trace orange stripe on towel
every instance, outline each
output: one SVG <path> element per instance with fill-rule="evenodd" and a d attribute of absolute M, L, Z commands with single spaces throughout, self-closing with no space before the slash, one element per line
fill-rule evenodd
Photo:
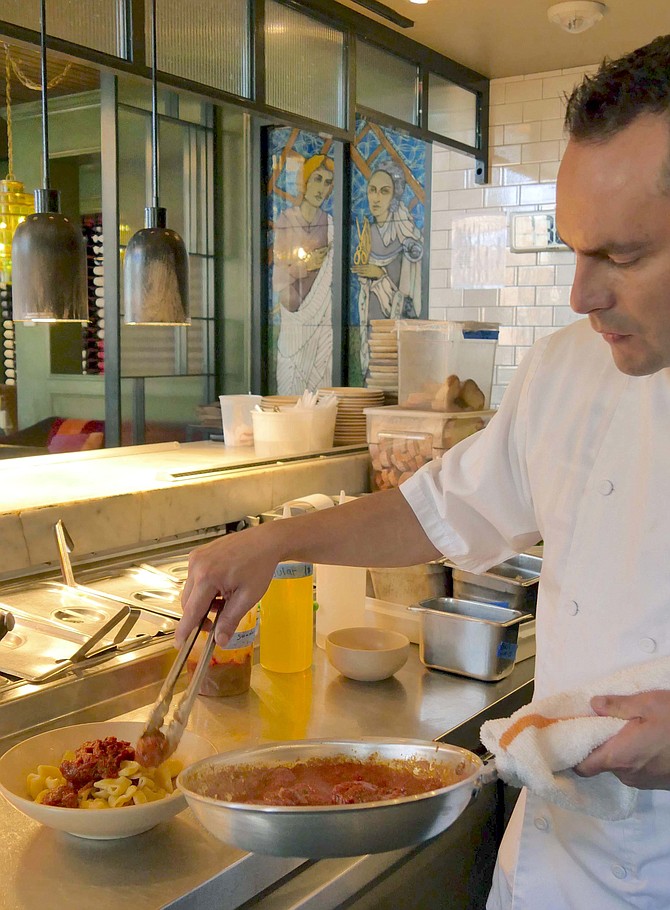
<path fill-rule="evenodd" d="M 531 726 L 541 729 L 552 725 L 567 718 L 552 718 L 539 714 L 529 714 L 520 718 L 511 725 L 500 737 L 499 744 L 501 748 L 507 749 L 516 737 L 525 729 Z"/>

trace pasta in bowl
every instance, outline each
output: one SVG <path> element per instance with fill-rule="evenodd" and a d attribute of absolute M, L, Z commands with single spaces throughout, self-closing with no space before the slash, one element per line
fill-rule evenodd
<path fill-rule="evenodd" d="M 80 837 L 95 839 L 112 839 L 140 834 L 186 809 L 186 801 L 175 785 L 175 778 L 181 769 L 214 753 L 214 747 L 202 737 L 186 730 L 175 755 L 155 769 L 143 768 L 134 757 L 133 748 L 144 727 L 142 722 L 110 721 L 69 726 L 36 735 L 16 745 L 0 758 L 0 791 L 13 806 L 27 816 L 47 826 Z M 98 778 L 92 781 L 80 775 L 82 746 L 95 764 L 95 771 L 87 776 Z M 103 743 L 103 748 L 96 753 L 96 743 Z"/>

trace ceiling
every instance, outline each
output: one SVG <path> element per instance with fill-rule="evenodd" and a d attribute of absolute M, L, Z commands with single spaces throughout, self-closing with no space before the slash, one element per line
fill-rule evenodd
<path fill-rule="evenodd" d="M 425 5 L 418 5 L 405 0 L 381 0 L 385 5 L 415 22 L 414 28 L 402 29 L 362 8 L 355 0 L 337 0 L 343 4 L 434 50 L 491 78 L 530 74 L 599 63 L 605 56 L 616 57 L 646 43 L 657 35 L 670 33 L 670 2 L 666 0 L 605 0 L 608 10 L 604 18 L 592 28 L 580 34 L 569 34 L 547 20 L 547 10 L 554 0 L 431 0 Z"/>

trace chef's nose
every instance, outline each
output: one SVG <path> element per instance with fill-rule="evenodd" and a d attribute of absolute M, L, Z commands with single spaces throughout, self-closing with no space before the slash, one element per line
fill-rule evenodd
<path fill-rule="evenodd" d="M 604 265 L 600 260 L 587 256 L 577 254 L 575 274 L 570 295 L 570 307 L 577 313 L 586 315 L 597 310 L 610 308 L 614 301 L 613 295 L 609 287 Z"/>

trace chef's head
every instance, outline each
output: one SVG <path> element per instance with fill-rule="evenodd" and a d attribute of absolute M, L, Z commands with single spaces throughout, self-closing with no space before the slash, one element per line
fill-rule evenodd
<path fill-rule="evenodd" d="M 557 183 L 557 226 L 562 239 L 575 251 L 576 267 L 570 302 L 574 311 L 589 318 L 592 326 L 608 345 L 618 369 L 627 374 L 640 377 L 670 367 L 670 36 L 664 36 L 619 59 L 605 62 L 594 75 L 585 77 L 568 99 L 565 124 L 569 140 L 559 171 Z"/>

